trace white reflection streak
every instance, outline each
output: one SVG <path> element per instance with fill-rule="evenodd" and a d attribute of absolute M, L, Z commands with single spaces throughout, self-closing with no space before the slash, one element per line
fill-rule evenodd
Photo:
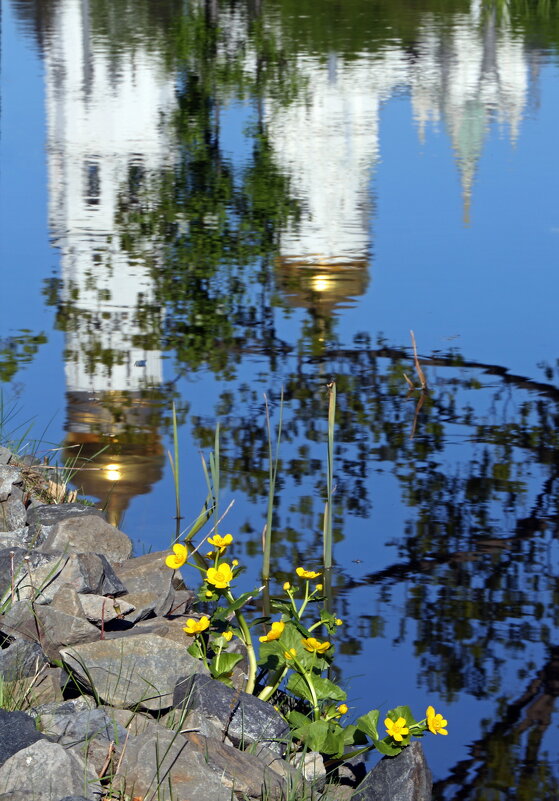
<path fill-rule="evenodd" d="M 165 74 L 161 62 L 139 44 L 116 59 L 90 38 L 88 3 L 77 0 L 60 0 L 56 7 L 56 21 L 45 57 L 49 184 L 49 221 L 54 243 L 61 251 L 63 298 L 67 301 L 74 297 L 81 324 L 66 334 L 66 375 L 68 391 L 136 390 L 147 384 L 158 384 L 162 381 L 161 351 L 132 346 L 133 337 L 141 333 L 136 313 L 138 303 L 152 303 L 155 289 L 147 268 L 120 246 L 116 225 L 119 193 L 126 187 L 130 166 L 145 176 L 168 161 L 169 144 L 162 132 L 162 122 L 175 105 L 174 81 Z M 117 364 L 92 363 L 85 353 L 93 347 L 118 354 Z M 139 243 L 141 251 L 150 249 L 149 241 Z"/>

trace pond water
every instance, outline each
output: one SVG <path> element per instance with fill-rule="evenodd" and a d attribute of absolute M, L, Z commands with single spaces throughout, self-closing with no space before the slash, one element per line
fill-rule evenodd
<path fill-rule="evenodd" d="M 320 565 L 329 383 L 335 379 L 338 401 L 334 474 L 334 607 L 343 620 L 336 666 L 354 715 L 407 702 L 419 713 L 432 703 L 449 719 L 449 736 L 424 740 L 438 799 L 549 799 L 559 796 L 556 698 L 559 691 L 559 637 L 557 633 L 559 474 L 559 257 L 559 11 L 557 3 L 412 0 L 249 0 L 242 2 L 163 0 L 13 0 L 2 5 L 2 292 L 0 344 L 3 432 L 24 447 L 36 438 L 40 456 L 61 443 L 63 460 L 79 451 L 95 469 L 80 473 L 74 484 L 106 506 L 109 517 L 132 537 L 138 551 L 167 548 L 174 535 L 175 494 L 166 451 L 172 447 L 171 402 L 178 412 L 183 523 L 195 518 L 207 493 L 199 453 L 209 455 L 220 423 L 222 509 L 235 500 L 221 530 L 235 534 L 234 556 L 248 565 L 247 586 L 258 580 L 260 541 L 268 491 L 267 400 L 275 427 L 284 390 L 283 427 L 273 526 L 273 571 L 281 584 L 298 564 Z M 429 391 L 409 390 L 404 374 L 417 385 L 409 330 L 413 329 Z"/>

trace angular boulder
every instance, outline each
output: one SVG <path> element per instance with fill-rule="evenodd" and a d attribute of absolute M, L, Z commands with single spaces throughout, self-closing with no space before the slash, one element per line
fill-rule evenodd
<path fill-rule="evenodd" d="M 422 746 L 419 741 L 414 741 L 394 757 L 383 757 L 380 761 L 366 776 L 352 797 L 352 801 L 376 801 L 380 799 L 390 799 L 390 801 L 431 801 L 432 795 L 432 776 L 427 764 Z"/>
<path fill-rule="evenodd" d="M 55 523 L 38 549 L 44 553 L 57 552 L 92 553 L 103 554 L 110 562 L 118 562 L 128 559 L 132 551 L 132 543 L 128 536 L 115 527 L 109 524 L 98 514 L 73 514 Z"/>
<path fill-rule="evenodd" d="M 188 654 L 185 647 L 168 639 L 153 635 L 140 635 L 109 640 L 102 640 L 60 650 L 61 656 L 68 669 L 74 672 L 83 684 L 93 688 L 94 692 L 109 705 L 122 708 L 137 707 L 150 710 L 161 710 L 170 708 L 173 704 L 173 696 L 179 676 L 185 679 L 197 673 L 208 673 L 203 663 Z"/>

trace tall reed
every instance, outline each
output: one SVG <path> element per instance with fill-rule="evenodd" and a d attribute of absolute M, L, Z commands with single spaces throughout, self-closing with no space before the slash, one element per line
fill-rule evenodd
<path fill-rule="evenodd" d="M 336 386 L 334 381 L 328 385 L 329 398 L 328 413 L 328 434 L 327 457 L 327 498 L 324 511 L 323 530 L 323 564 L 325 570 L 329 570 L 332 566 L 332 515 L 333 481 L 334 445 L 334 435 L 336 404 Z"/>
<path fill-rule="evenodd" d="M 266 522 L 262 533 L 263 549 L 262 576 L 264 582 L 268 582 L 270 575 L 271 548 L 272 542 L 272 525 L 275 488 L 279 459 L 279 451 L 281 438 L 283 417 L 284 395 L 283 386 L 280 397 L 279 419 L 275 455 L 273 453 L 271 424 L 268 400 L 265 395 L 266 420 L 268 443 L 269 465 L 269 482 L 268 491 L 267 514 Z"/>

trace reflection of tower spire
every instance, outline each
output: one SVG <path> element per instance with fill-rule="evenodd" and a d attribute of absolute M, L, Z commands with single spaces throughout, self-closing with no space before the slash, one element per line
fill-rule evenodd
<path fill-rule="evenodd" d="M 153 389 L 163 382 L 158 332 L 162 314 L 155 300 L 154 283 L 146 264 L 158 258 L 147 236 L 134 243 L 134 250 L 121 246 L 116 221 L 124 206 L 134 205 L 137 191 L 148 191 L 151 172 L 167 162 L 169 149 L 162 124 L 175 106 L 174 80 L 166 74 L 160 59 L 139 42 L 115 56 L 113 42 L 108 45 L 90 31 L 89 0 L 60 0 L 56 8 L 52 33 L 45 50 L 49 170 L 49 218 L 55 244 L 60 248 L 63 285 L 59 321 L 66 333 L 66 379 L 68 392 L 67 447 L 80 446 L 80 456 L 92 460 L 77 482 L 98 498 L 106 488 L 113 487 L 108 506 L 114 520 L 135 494 L 147 491 L 162 471 L 161 449 L 154 420 L 148 426 L 144 419 L 148 411 L 153 419 Z"/>
<path fill-rule="evenodd" d="M 444 116 L 450 134 L 461 176 L 465 224 L 469 223 L 473 186 L 477 167 L 491 120 L 508 123 L 511 142 L 515 142 L 526 101 L 527 87 L 527 65 L 522 40 L 513 32 L 507 16 L 497 19 L 496 11 L 484 15 L 480 1 L 473 0 L 469 14 L 456 15 L 451 31 L 439 28 L 434 17 L 426 22 L 419 36 L 418 57 L 411 71 L 412 103 L 421 138 L 428 119 L 437 120 Z"/>

